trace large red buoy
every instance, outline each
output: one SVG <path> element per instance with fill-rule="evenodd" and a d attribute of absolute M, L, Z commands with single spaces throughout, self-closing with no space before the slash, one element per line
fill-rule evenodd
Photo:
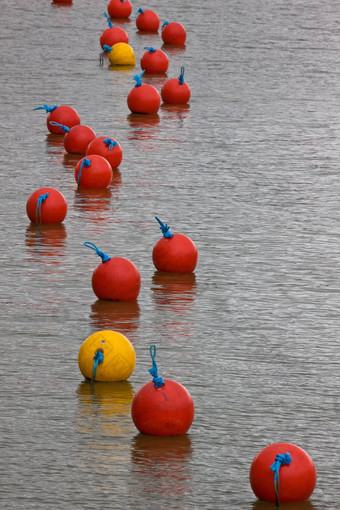
<path fill-rule="evenodd" d="M 140 61 L 141 68 L 147 73 L 154 74 L 162 74 L 166 72 L 168 68 L 169 64 L 169 60 L 166 54 L 162 50 L 156 49 L 152 47 L 145 47 L 146 51 L 143 55 Z"/>
<path fill-rule="evenodd" d="M 68 127 L 53 121 L 49 121 L 51 125 L 60 127 L 65 133 L 65 135 L 63 139 L 64 147 L 67 153 L 74 154 L 85 154 L 87 147 L 92 140 L 96 138 L 95 132 L 89 127 L 85 125 L 80 124 L 76 125 L 71 128 Z"/>
<path fill-rule="evenodd" d="M 112 169 L 110 163 L 103 157 L 99 155 L 90 155 L 80 160 L 75 167 L 75 179 L 78 184 L 78 188 L 105 188 L 110 185 L 112 178 Z"/>
<path fill-rule="evenodd" d="M 103 31 L 100 37 L 100 44 L 103 49 L 105 44 L 106 45 L 111 47 L 115 44 L 120 42 L 129 43 L 129 38 L 127 33 L 123 28 L 116 26 L 115 28 L 106 12 L 104 12 L 108 22 L 109 28 Z"/>
<path fill-rule="evenodd" d="M 178 79 L 171 79 L 166 82 L 163 86 L 161 90 L 161 96 L 164 103 L 169 104 L 185 104 L 189 101 L 191 94 L 190 88 L 184 80 L 184 67 L 181 68 L 181 73 Z"/>
<path fill-rule="evenodd" d="M 88 146 L 86 151 L 86 155 L 97 154 L 107 159 L 113 169 L 118 168 L 122 160 L 123 154 L 122 148 L 118 142 L 112 138 L 102 136 L 94 139 Z"/>
<path fill-rule="evenodd" d="M 28 217 L 32 223 L 39 224 L 55 224 L 63 222 L 67 213 L 67 203 L 63 194 L 54 188 L 45 187 L 34 191 L 28 199 L 26 205 L 26 210 Z"/>
<path fill-rule="evenodd" d="M 140 7 L 137 12 L 136 22 L 136 26 L 139 31 L 146 32 L 157 32 L 159 28 L 160 24 L 160 19 L 156 12 L 152 10 L 144 10 Z"/>
<path fill-rule="evenodd" d="M 130 0 L 110 0 L 107 6 L 107 10 L 110 17 L 113 18 L 122 18 L 120 19 L 128 18 L 131 14 L 132 10 L 132 6 Z"/>
<path fill-rule="evenodd" d="M 167 224 L 163 224 L 160 219 L 156 215 L 156 219 L 160 225 L 163 236 L 156 244 L 153 249 L 152 256 L 153 262 L 156 268 L 160 271 L 178 273 L 190 273 L 194 271 L 198 260 L 198 252 L 196 246 L 192 240 L 183 234 L 177 233 L 174 234 L 170 233 L 170 228 Z"/>
<path fill-rule="evenodd" d="M 46 120 L 46 124 L 49 131 L 54 134 L 64 134 L 64 131 L 60 127 L 51 125 L 50 122 L 53 121 L 59 124 L 67 126 L 70 128 L 81 123 L 80 118 L 76 110 L 69 106 L 65 105 L 61 105 L 59 106 L 55 105 L 51 107 L 45 104 L 46 105 L 34 108 L 34 110 L 39 110 L 44 109 L 48 114 Z"/>
<path fill-rule="evenodd" d="M 162 30 L 161 35 L 163 42 L 167 44 L 180 45 L 184 45 L 186 40 L 186 31 L 183 25 L 179 24 L 181 23 L 173 22 L 169 23 L 168 21 L 165 21 L 162 26 Z"/>
<path fill-rule="evenodd" d="M 189 429 L 192 423 L 194 416 L 194 405 L 192 397 L 186 388 L 179 383 L 175 381 L 159 377 L 157 371 L 157 366 L 155 361 L 156 351 L 156 345 L 151 345 L 150 349 L 153 365 L 149 372 L 153 377 L 153 381 L 146 384 L 136 393 L 132 401 L 131 412 L 132 419 L 136 427 L 141 433 L 158 436 L 173 436 L 185 434 Z"/>
<path fill-rule="evenodd" d="M 98 299 L 107 300 L 132 301 L 137 299 L 140 289 L 141 283 L 141 279 L 139 271 L 135 265 L 128 259 L 120 257 L 110 257 L 98 249 L 95 244 L 88 242 L 84 242 L 85 246 L 94 250 L 102 258 L 102 262 L 94 271 L 92 277 L 92 288 Z"/>
<path fill-rule="evenodd" d="M 159 109 L 161 101 L 160 95 L 156 88 L 149 84 L 142 84 L 141 79 L 144 71 L 139 75 L 135 75 L 134 79 L 137 83 L 128 95 L 127 100 L 127 104 L 131 112 L 134 113 L 150 114 L 157 113 Z"/>
<path fill-rule="evenodd" d="M 301 448 L 291 443 L 276 443 L 268 446 L 256 455 L 250 467 L 250 484 L 255 495 L 261 500 L 275 503 L 295 502 L 307 500 L 311 495 L 315 487 L 317 478 L 316 469 L 313 461 L 309 455 Z"/>

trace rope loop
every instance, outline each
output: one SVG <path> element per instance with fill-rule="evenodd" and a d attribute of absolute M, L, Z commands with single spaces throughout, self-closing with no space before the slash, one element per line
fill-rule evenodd
<path fill-rule="evenodd" d="M 41 207 L 42 203 L 46 200 L 49 195 L 49 193 L 46 193 L 39 196 L 37 202 L 35 217 L 35 220 L 36 224 L 41 225 L 42 218 L 41 215 Z M 38 219 L 39 217 L 39 221 Z"/>
<path fill-rule="evenodd" d="M 113 150 L 114 146 L 116 146 L 119 144 L 116 141 L 110 138 L 107 138 L 102 141 L 108 146 L 109 150 Z"/>
<path fill-rule="evenodd" d="M 135 16 L 136 18 L 139 14 L 143 14 L 144 12 L 145 11 L 141 8 L 139 8 Z"/>
<path fill-rule="evenodd" d="M 97 349 L 93 358 L 94 361 L 92 375 L 91 382 L 92 384 L 95 380 L 96 373 L 98 364 L 102 364 L 104 360 L 104 354 L 102 350 L 101 349 Z"/>
<path fill-rule="evenodd" d="M 91 160 L 86 158 L 83 158 L 79 171 L 78 176 L 78 191 L 80 187 L 81 176 L 83 167 L 89 167 L 91 164 Z"/>
<path fill-rule="evenodd" d="M 179 79 L 179 84 L 182 85 L 184 84 L 184 66 L 182 66 L 181 69 L 181 73 L 178 79 Z"/>
<path fill-rule="evenodd" d="M 137 82 L 136 83 L 135 87 L 138 87 L 142 85 L 141 79 L 145 71 L 146 70 L 143 70 L 140 75 L 135 75 L 133 79 Z"/>
<path fill-rule="evenodd" d="M 173 237 L 173 235 L 170 231 L 170 226 L 166 225 L 168 224 L 163 224 L 161 220 L 156 216 L 155 217 L 155 218 L 158 222 L 160 225 L 160 229 L 162 232 L 164 238 L 169 238 Z"/>
<path fill-rule="evenodd" d="M 156 50 L 156 49 L 152 47 L 144 47 L 144 49 L 148 50 L 148 53 L 150 54 L 157 51 Z"/>
<path fill-rule="evenodd" d="M 50 113 L 54 111 L 54 110 L 59 106 L 55 105 L 51 107 L 49 107 L 49 106 L 45 104 L 44 106 L 40 106 L 33 109 L 34 110 L 38 110 L 45 109 L 46 113 Z"/>
<path fill-rule="evenodd" d="M 276 505 L 279 506 L 279 470 L 282 465 L 288 465 L 291 463 L 292 459 L 288 451 L 287 453 L 277 454 L 274 462 L 270 467 L 270 468 L 274 473 L 274 488 L 276 496 Z"/>
<path fill-rule="evenodd" d="M 54 121 L 49 121 L 49 125 L 50 124 L 54 126 L 60 127 L 63 131 L 67 132 L 71 131 L 69 130 L 71 129 L 66 126 L 60 124 Z"/>
<path fill-rule="evenodd" d="M 164 385 L 165 384 L 163 380 L 158 374 L 157 366 L 155 361 L 156 353 L 156 344 L 155 346 L 154 344 L 150 346 L 150 353 L 152 360 L 153 365 L 151 369 L 148 370 L 149 372 L 153 377 L 154 388 L 155 387 L 160 387 Z"/>
<path fill-rule="evenodd" d="M 113 48 L 105 44 L 103 46 L 103 50 L 102 54 L 104 54 L 105 51 L 108 51 L 110 53 L 112 49 Z"/>
<path fill-rule="evenodd" d="M 112 258 L 103 252 L 99 250 L 95 244 L 91 242 L 84 242 L 84 246 L 85 246 L 96 251 L 97 255 L 101 257 L 102 258 L 102 262 L 104 263 L 110 260 Z"/>
<path fill-rule="evenodd" d="M 169 24 L 169 21 L 165 21 L 162 26 L 161 29 L 162 30 L 163 30 L 165 26 Z"/>
<path fill-rule="evenodd" d="M 110 18 L 106 12 L 104 12 L 104 16 L 105 16 L 108 22 L 109 28 L 113 28 L 113 25 L 110 19 Z"/>

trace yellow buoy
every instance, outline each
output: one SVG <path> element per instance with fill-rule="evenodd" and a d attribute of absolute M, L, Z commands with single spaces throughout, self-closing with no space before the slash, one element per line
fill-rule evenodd
<path fill-rule="evenodd" d="M 136 61 L 134 52 L 132 48 L 129 44 L 122 42 L 118 43 L 114 44 L 108 54 L 108 58 L 111 65 L 115 66 L 119 65 L 120 66 L 136 66 Z"/>
<path fill-rule="evenodd" d="M 80 348 L 78 355 L 78 362 L 79 368 L 84 377 L 96 381 L 122 381 L 128 379 L 134 370 L 136 358 L 134 347 L 131 343 L 125 336 L 118 332 L 109 330 L 102 330 L 91 335 L 86 339 Z"/>

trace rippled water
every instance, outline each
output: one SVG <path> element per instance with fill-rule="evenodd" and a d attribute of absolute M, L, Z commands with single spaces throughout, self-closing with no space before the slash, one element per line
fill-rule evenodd
<path fill-rule="evenodd" d="M 182 65 L 192 96 L 187 108 L 162 107 L 155 118 L 144 120 L 130 113 L 125 102 L 146 46 L 162 47 L 160 34 L 138 34 L 133 17 L 121 24 L 128 33 L 137 58 L 136 69 L 118 71 L 99 65 L 99 37 L 107 25 L 103 15 L 107 2 L 75 0 L 72 6 L 57 6 L 48 2 L 1 0 L 1 84 L 0 157 L 2 176 L 1 214 L 2 248 L 2 364 L 1 383 L 2 473 L 0 497 L 4 509 L 152 508 L 171 509 L 267 509 L 275 506 L 257 502 L 247 479 L 253 457 L 269 443 L 285 441 L 300 445 L 315 461 L 319 480 L 310 501 L 287 509 L 340 509 L 338 460 L 339 418 L 340 247 L 339 112 L 340 7 L 338 1 L 317 2 L 302 0 L 183 2 L 151 1 L 146 7 L 157 11 L 162 21 L 180 21 L 188 32 L 186 49 L 164 48 L 171 62 L 166 76 L 146 76 L 144 80 L 160 89 L 166 78 L 178 77 Z M 91 126 L 98 135 L 116 138 L 123 148 L 123 161 L 108 191 L 77 193 L 73 170 L 79 158 L 65 155 L 61 139 L 47 134 L 44 112 L 32 109 L 43 104 L 68 104 L 77 109 L 83 123 Z M 156 343 L 159 375 L 179 381 L 193 394 L 196 416 L 187 436 L 167 438 L 140 436 L 129 417 L 133 394 L 150 379 L 149 345 Z M 129 381 L 92 387 L 83 380 L 77 365 L 78 348 L 91 333 L 101 329 L 115 329 L 126 335 L 135 346 L 137 365 Z M 141 271 L 142 287 L 137 303 L 98 302 L 91 288 L 91 274 L 101 260 L 82 244 L 90 240 L 108 255 L 129 257 Z M 194 277 L 171 278 L 155 272 L 150 254 L 160 235 L 155 214 L 170 225 L 172 231 L 189 235 L 198 247 L 199 260 Z M 29 224 L 25 208 L 30 193 L 43 186 L 54 186 L 66 196 L 69 213 L 62 226 L 37 228 Z"/>

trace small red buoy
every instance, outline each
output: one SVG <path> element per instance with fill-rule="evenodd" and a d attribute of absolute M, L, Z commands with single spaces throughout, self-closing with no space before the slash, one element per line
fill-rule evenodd
<path fill-rule="evenodd" d="M 105 44 L 106 45 L 111 47 L 115 44 L 120 43 L 118 42 L 123 42 L 127 44 L 129 43 L 129 38 L 127 32 L 123 28 L 119 27 L 114 27 L 109 17 L 105 11 L 104 14 L 106 16 L 109 26 L 106 30 L 104 30 L 100 37 L 100 44 L 103 49 Z"/>
<path fill-rule="evenodd" d="M 153 262 L 157 270 L 166 272 L 179 273 L 190 273 L 194 271 L 198 260 L 198 252 L 196 246 L 192 240 L 183 234 L 178 233 L 172 234 L 170 232 L 170 228 L 167 224 L 163 224 L 160 219 L 156 215 L 156 219 L 160 225 L 163 236 L 156 244 L 153 249 L 152 256 Z"/>
<path fill-rule="evenodd" d="M 186 388 L 179 383 L 175 381 L 159 377 L 157 371 L 157 366 L 155 361 L 156 351 L 156 345 L 151 345 L 150 349 L 153 365 L 149 372 L 153 377 L 153 381 L 146 384 L 136 393 L 133 399 L 131 407 L 131 413 L 132 419 L 136 427 L 140 433 L 158 436 L 173 436 L 185 434 L 189 429 L 194 418 L 194 405 L 192 397 Z"/>
<path fill-rule="evenodd" d="M 168 68 L 169 64 L 169 60 L 166 54 L 162 50 L 156 49 L 152 47 L 145 47 L 146 51 L 143 55 L 140 61 L 140 65 L 143 70 L 147 73 L 154 74 L 162 74 L 166 72 Z"/>
<path fill-rule="evenodd" d="M 181 68 L 181 73 L 178 79 L 171 79 L 166 82 L 163 86 L 161 90 L 161 96 L 164 103 L 169 104 L 185 104 L 189 101 L 191 94 L 190 88 L 184 80 L 184 67 Z"/>
<path fill-rule="evenodd" d="M 122 160 L 123 154 L 122 148 L 118 142 L 112 138 L 102 136 L 94 139 L 88 146 L 86 151 L 86 155 L 97 154 L 107 159 L 113 169 L 118 168 Z"/>
<path fill-rule="evenodd" d="M 157 32 L 159 28 L 160 24 L 160 19 L 156 12 L 149 10 L 144 10 L 140 7 L 137 12 L 136 22 L 136 26 L 139 31 L 146 32 Z"/>
<path fill-rule="evenodd" d="M 52 3 L 61 4 L 72 4 L 73 0 L 53 0 Z"/>
<path fill-rule="evenodd" d="M 179 24 L 181 23 L 173 22 L 169 23 L 168 21 L 165 21 L 162 26 L 162 30 L 161 35 L 163 42 L 167 44 L 178 45 L 184 45 L 186 40 L 186 31 L 183 25 Z"/>
<path fill-rule="evenodd" d="M 92 140 L 96 138 L 95 132 L 89 127 L 81 124 L 73 126 L 72 128 L 65 126 L 53 121 L 49 121 L 51 125 L 60 127 L 65 133 L 65 135 L 63 139 L 64 147 L 67 153 L 72 154 L 85 154 L 87 147 Z"/>
<path fill-rule="evenodd" d="M 102 258 L 102 262 L 94 271 L 92 277 L 92 288 L 98 299 L 107 300 L 132 301 L 137 299 L 140 289 L 141 283 L 141 279 L 139 271 L 135 265 L 128 259 L 120 257 L 110 257 L 98 249 L 95 244 L 88 242 L 84 242 L 85 246 L 94 250 Z"/>
<path fill-rule="evenodd" d="M 34 108 L 36 110 L 44 109 L 48 115 L 46 119 L 46 124 L 49 131 L 54 134 L 64 134 L 64 131 L 60 127 L 51 125 L 50 122 L 53 121 L 59 124 L 66 126 L 70 128 L 81 123 L 80 118 L 76 110 L 69 106 L 65 105 L 61 105 L 59 106 L 55 105 L 51 107 L 45 104 L 46 105 Z"/>
<path fill-rule="evenodd" d="M 317 478 L 316 469 L 313 461 L 309 455 L 301 448 L 291 443 L 276 443 L 268 446 L 256 455 L 251 465 L 250 472 L 250 483 L 253 491 L 257 498 L 264 501 L 280 503 L 304 501 L 310 497 L 315 487 Z"/>
<path fill-rule="evenodd" d="M 78 188 L 105 188 L 110 185 L 112 178 L 112 169 L 110 163 L 103 157 L 99 155 L 90 155 L 80 160 L 75 167 L 75 179 L 78 184 Z"/>
<path fill-rule="evenodd" d="M 110 17 L 113 18 L 118 18 L 122 19 L 127 18 L 131 15 L 132 10 L 132 6 L 130 0 L 110 0 L 107 6 L 107 10 Z"/>
<path fill-rule="evenodd" d="M 29 219 L 33 223 L 41 225 L 44 224 L 53 224 L 62 223 L 66 216 L 67 212 L 67 203 L 65 198 L 62 193 L 55 189 L 49 187 L 45 187 L 34 191 L 28 199 L 26 205 L 26 211 Z"/>
<path fill-rule="evenodd" d="M 150 114 L 157 113 L 159 109 L 161 101 L 161 97 L 159 93 L 156 88 L 149 84 L 142 84 L 141 79 L 144 71 L 139 75 L 135 75 L 134 79 L 137 83 L 128 95 L 127 100 L 127 104 L 131 112 L 134 113 Z"/>

